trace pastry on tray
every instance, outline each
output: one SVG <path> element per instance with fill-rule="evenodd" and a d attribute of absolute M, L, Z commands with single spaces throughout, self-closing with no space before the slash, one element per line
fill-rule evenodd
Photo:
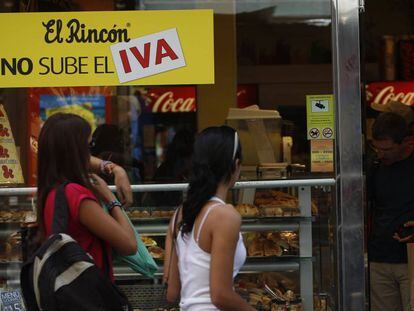
<path fill-rule="evenodd" d="M 251 257 L 263 257 L 264 255 L 264 242 L 265 240 L 259 237 L 259 238 L 254 239 L 248 246 L 248 255 Z"/>
<path fill-rule="evenodd" d="M 276 243 L 270 240 L 265 240 L 264 245 L 264 255 L 267 256 L 282 256 L 283 251 L 281 247 Z"/>
<path fill-rule="evenodd" d="M 280 207 L 270 204 L 268 205 L 262 205 L 260 206 L 260 210 L 262 215 L 268 217 L 277 217 L 284 216 L 284 210 Z"/>
<path fill-rule="evenodd" d="M 152 246 L 148 247 L 149 254 L 151 254 L 153 258 L 158 259 L 164 259 L 165 253 L 165 251 L 161 248 L 157 246 Z"/>
<path fill-rule="evenodd" d="M 257 216 L 259 215 L 259 211 L 257 207 L 253 205 L 245 204 L 239 204 L 237 205 L 236 206 L 236 210 L 243 216 L 252 217 Z"/>
<path fill-rule="evenodd" d="M 280 207 L 284 209 L 284 216 L 300 216 L 299 202 L 298 198 L 287 193 L 282 191 L 276 190 L 268 190 L 264 191 L 262 190 L 256 192 L 255 197 L 254 204 L 260 208 L 260 209 L 264 206 L 271 206 L 269 205 Z M 318 208 L 315 202 L 312 199 L 311 204 L 312 215 L 318 215 Z"/>
<path fill-rule="evenodd" d="M 154 210 L 156 211 L 152 211 L 151 215 L 154 217 L 167 218 L 171 217 L 174 213 L 174 210 Z"/>
<path fill-rule="evenodd" d="M 134 210 L 130 212 L 129 211 L 129 216 L 132 218 L 149 218 L 150 216 L 149 212 L 144 210 L 145 211 Z"/>
<path fill-rule="evenodd" d="M 141 236 L 142 242 L 143 242 L 145 246 L 149 247 L 150 246 L 156 246 L 157 244 L 157 242 L 153 239 L 149 237 L 145 236 Z"/>
<path fill-rule="evenodd" d="M 3 222 L 11 221 L 12 217 L 13 217 L 13 213 L 8 211 L 1 211 L 0 214 L 0 221 Z"/>

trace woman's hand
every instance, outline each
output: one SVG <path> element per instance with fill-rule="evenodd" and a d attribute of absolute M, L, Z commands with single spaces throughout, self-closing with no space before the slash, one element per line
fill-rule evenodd
<path fill-rule="evenodd" d="M 132 191 L 128 176 L 126 172 L 121 166 L 115 165 L 111 168 L 111 171 L 114 176 L 114 182 L 116 186 L 117 195 L 119 199 L 124 206 L 130 206 L 133 202 L 133 198 Z"/>
<path fill-rule="evenodd" d="M 108 162 L 104 167 L 104 172 L 108 175 L 114 175 L 114 182 L 116 187 L 117 195 L 119 199 L 124 206 L 130 206 L 133 202 L 132 190 L 130 184 L 128 176 L 125 170 L 120 166 L 112 162 Z"/>
<path fill-rule="evenodd" d="M 133 202 L 133 198 L 132 191 L 127 173 L 122 167 L 115 164 L 111 162 L 106 161 L 102 161 L 102 160 L 91 155 L 90 162 L 90 170 L 95 173 L 103 173 L 109 175 L 113 175 L 117 192 L 118 198 L 125 206 L 130 206 Z"/>
<path fill-rule="evenodd" d="M 92 185 L 95 192 L 104 203 L 112 202 L 112 201 L 116 200 L 116 197 L 109 188 L 106 182 L 96 174 L 90 174 L 90 176 L 92 180 Z"/>

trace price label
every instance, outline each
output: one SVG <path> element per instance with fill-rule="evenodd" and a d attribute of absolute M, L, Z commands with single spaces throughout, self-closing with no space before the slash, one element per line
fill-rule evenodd
<path fill-rule="evenodd" d="M 3 311 L 26 311 L 26 310 L 23 303 L 22 297 L 19 290 L 14 290 L 12 291 L 5 291 L 0 293 L 0 297 L 2 308 Z"/>

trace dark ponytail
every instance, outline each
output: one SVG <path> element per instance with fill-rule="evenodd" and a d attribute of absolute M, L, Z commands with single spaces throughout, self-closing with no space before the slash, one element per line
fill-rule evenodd
<path fill-rule="evenodd" d="M 189 183 L 189 187 L 187 195 L 187 199 L 183 204 L 183 217 L 181 225 L 182 235 L 192 231 L 195 220 L 202 209 L 211 197 L 215 195 L 220 182 L 229 182 L 232 175 L 236 168 L 236 159 L 241 160 L 241 148 L 238 137 L 234 129 L 227 126 L 222 126 L 218 127 L 211 127 L 204 130 L 197 136 L 194 146 L 194 151 L 192 161 L 192 168 Z M 236 152 L 234 153 L 235 140 L 236 142 Z"/>

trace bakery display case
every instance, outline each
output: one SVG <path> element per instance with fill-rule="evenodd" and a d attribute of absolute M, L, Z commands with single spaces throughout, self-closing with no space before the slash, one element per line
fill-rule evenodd
<path fill-rule="evenodd" d="M 333 248 L 328 236 L 315 238 L 315 227 L 320 227 L 319 220 L 324 207 L 319 204 L 323 192 L 326 198 L 332 196 L 335 179 L 302 179 L 300 180 L 263 180 L 238 182 L 229 195 L 228 201 L 233 203 L 243 217 L 241 228 L 248 254 L 247 260 L 235 282 L 235 289 L 258 310 L 330 310 L 328 305 L 335 306 L 335 299 L 326 292 L 323 279 L 329 276 L 331 267 L 324 267 L 319 263 L 324 261 L 321 248 Z M 128 212 L 132 221 L 159 267 L 154 279 L 148 279 L 124 265 L 116 263 L 114 268 L 116 279 L 122 289 L 126 291 L 137 308 L 145 310 L 154 310 L 161 307 L 155 299 L 159 296 L 165 246 L 165 235 L 174 207 L 141 207 L 138 201 Z M 31 197 L 36 188 L 1 188 L 0 193 L 2 204 L 0 215 L 5 215 L 0 224 L 1 246 L 1 262 L 0 266 L 1 284 L 2 288 L 18 288 L 22 256 L 19 231 L 23 222 L 22 212 L 25 211 L 26 223 L 31 223 L 33 215 Z M 182 191 L 185 197 L 186 184 L 146 184 L 131 186 L 134 192 L 156 193 L 158 191 Z M 254 189 L 253 204 L 238 204 L 243 192 Z"/>
<path fill-rule="evenodd" d="M 22 194 L 10 195 L 13 193 L 13 189 L 0 189 L 6 192 L 6 195 L 0 195 L 0 286 L 3 288 L 11 288 L 18 287 L 19 283 L 19 273 L 23 259 L 22 249 L 21 228 L 22 224 L 28 224 L 35 221 L 36 217 L 33 211 L 32 202 L 33 204 L 33 196 L 30 194 L 34 188 L 25 188 L 26 190 Z"/>
<path fill-rule="evenodd" d="M 307 179 L 291 180 L 262 180 L 238 182 L 227 200 L 233 203 L 243 217 L 242 228 L 241 228 L 248 254 L 247 260 L 235 282 L 235 289 L 258 310 L 334 310 L 336 304 L 334 296 L 329 293 L 329 289 L 335 281 L 332 272 L 333 266 L 327 266 L 334 251 L 333 238 L 329 234 L 329 216 L 327 212 L 332 208 L 334 179 Z M 151 290 L 154 283 L 159 283 L 162 271 L 165 235 L 173 207 L 168 210 L 164 207 L 134 207 L 129 212 L 130 217 L 159 266 L 159 270 L 155 280 L 147 280 L 124 265 L 115 265 L 115 272 L 119 283 L 126 288 L 135 288 L 134 299 L 138 303 L 151 305 L 151 298 L 146 294 L 146 290 Z M 134 185 L 133 190 L 138 192 L 183 191 L 185 196 L 186 184 L 158 184 L 156 185 Z M 244 197 L 243 192 L 254 190 L 253 204 L 239 203 L 239 199 Z"/>

